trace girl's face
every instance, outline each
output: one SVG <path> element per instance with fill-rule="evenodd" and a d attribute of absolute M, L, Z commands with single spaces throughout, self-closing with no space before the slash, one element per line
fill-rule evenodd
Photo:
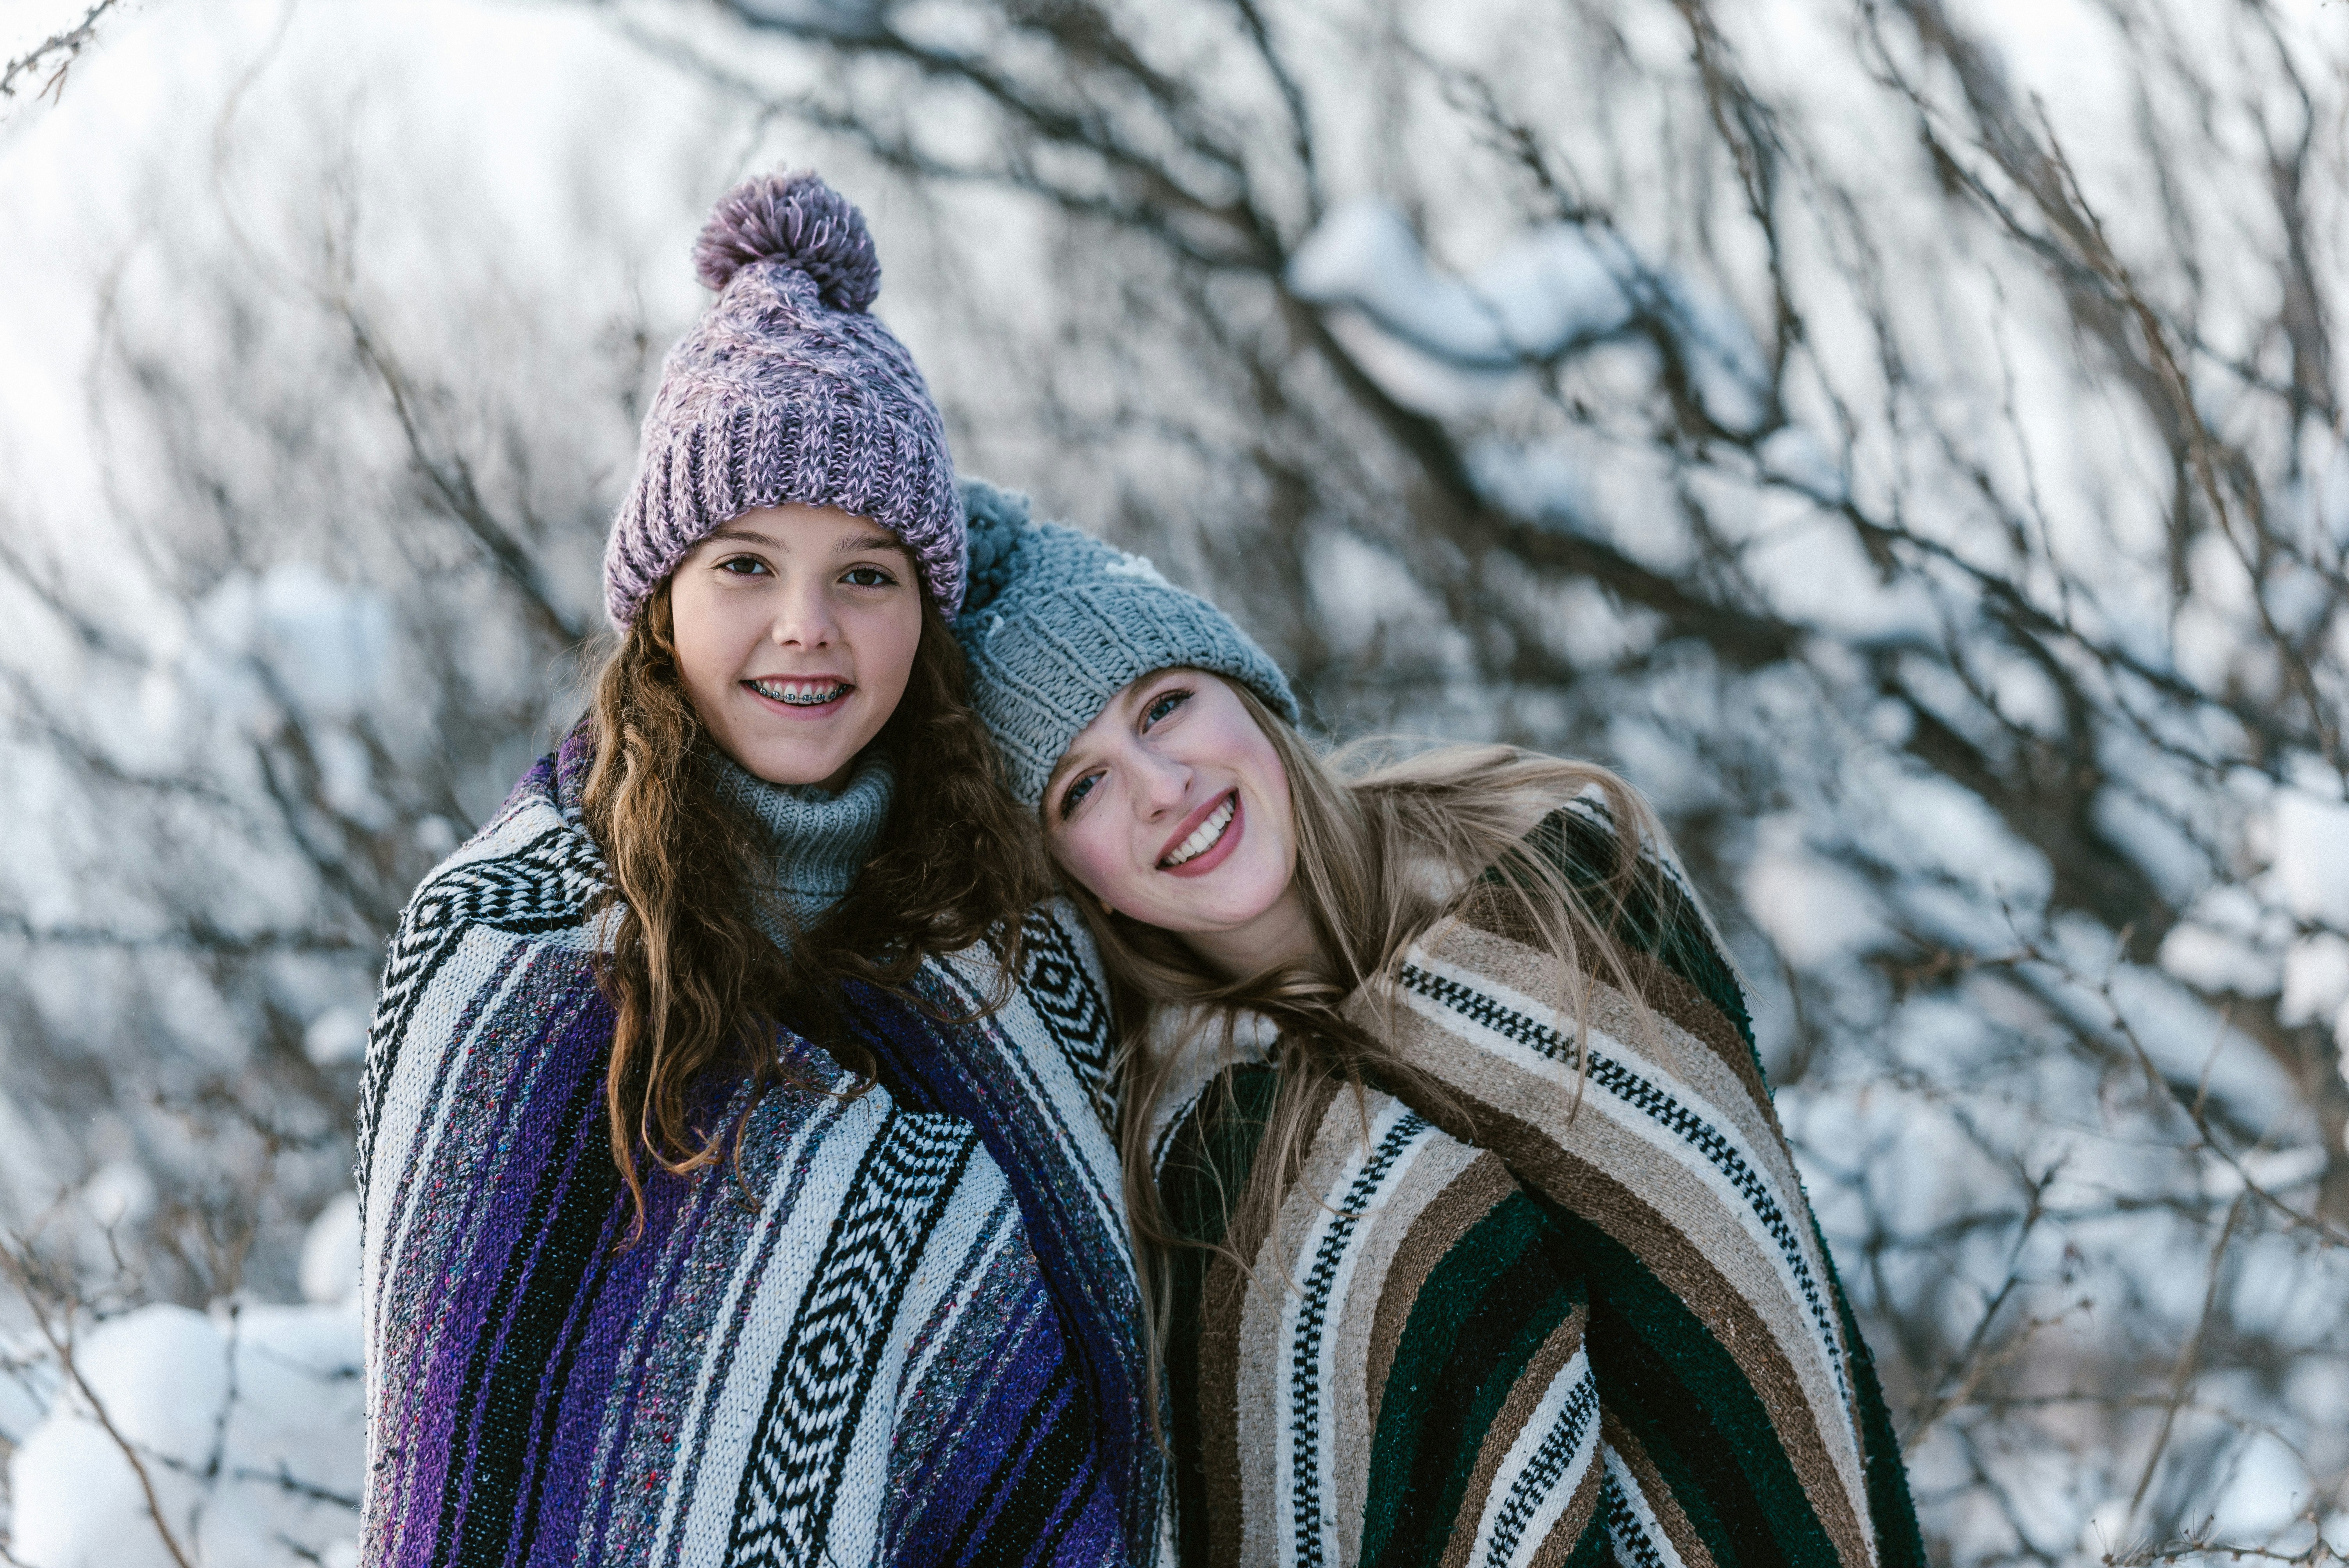
<path fill-rule="evenodd" d="M 1252 975 L 1310 951 L 1310 925 L 1294 884 L 1297 851 L 1288 784 L 1278 754 L 1232 688 L 1218 677 L 1191 669 L 1168 669 L 1142 677 L 1125 686 L 1071 743 L 1048 783 L 1042 804 L 1047 840 L 1058 862 L 1079 884 L 1115 912 L 1183 936 L 1211 964 L 1235 976 Z"/>
<path fill-rule="evenodd" d="M 724 750 L 747 771 L 771 783 L 842 789 L 859 754 L 894 713 L 907 684 L 921 631 L 921 588 L 908 554 L 892 534 L 870 521 L 839 510 L 792 503 L 745 511 L 699 542 L 677 567 L 670 586 L 677 656 L 685 688 L 699 717 Z"/>

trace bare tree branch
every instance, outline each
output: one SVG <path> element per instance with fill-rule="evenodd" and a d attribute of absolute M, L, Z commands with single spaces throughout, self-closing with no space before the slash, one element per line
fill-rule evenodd
<path fill-rule="evenodd" d="M 13 98 L 20 91 L 19 79 L 32 75 L 51 59 L 57 59 L 36 97 L 61 96 L 66 75 L 76 59 L 94 38 L 99 20 L 117 6 L 119 0 L 94 0 L 80 20 L 73 26 L 55 34 L 0 67 L 0 98 Z"/>

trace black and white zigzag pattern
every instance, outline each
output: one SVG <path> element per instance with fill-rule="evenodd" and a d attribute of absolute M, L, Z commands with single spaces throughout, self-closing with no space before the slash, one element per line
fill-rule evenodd
<path fill-rule="evenodd" d="M 369 1048 L 359 1095 L 355 1169 L 363 1192 L 381 1106 L 415 1007 L 468 927 L 477 926 L 521 936 L 538 935 L 583 925 L 607 886 L 605 868 L 590 840 L 571 825 L 555 822 L 509 853 L 456 863 L 428 880 L 414 894 L 388 947 L 387 963 L 369 1033 Z"/>
<path fill-rule="evenodd" d="M 1591 1424 L 1599 1415 L 1599 1390 L 1587 1358 L 1577 1354 L 1582 1371 L 1567 1397 L 1557 1420 L 1511 1485 L 1496 1516 L 1485 1562 L 1491 1568 L 1506 1568 L 1514 1562 L 1527 1525 L 1560 1482 L 1578 1483 L 1572 1461 L 1583 1449 Z"/>
<path fill-rule="evenodd" d="M 1603 1476 L 1600 1507 L 1619 1563 L 1625 1568 L 1668 1568 L 1667 1559 L 1640 1520 L 1610 1462 Z"/>
<path fill-rule="evenodd" d="M 1411 1144 L 1431 1126 L 1414 1112 L 1402 1114 L 1369 1155 L 1329 1222 L 1301 1289 L 1290 1348 L 1290 1466 L 1295 1559 L 1299 1565 L 1324 1563 L 1320 1439 L 1321 1349 L 1332 1293 L 1348 1245 L 1364 1216 Z"/>
<path fill-rule="evenodd" d="M 1676 1135 L 1731 1182 L 1774 1242 L 1803 1296 L 1847 1409 L 1852 1404 L 1841 1338 L 1819 1284 L 1801 1249 L 1795 1226 L 1765 1181 L 1725 1134 L 1698 1113 L 1623 1062 L 1594 1047 L 1589 1056 L 1588 1080 Z M 1577 1042 L 1487 994 L 1406 962 L 1399 975 L 1403 985 L 1481 1027 L 1572 1068 L 1579 1061 Z"/>
<path fill-rule="evenodd" d="M 733 1512 L 725 1568 L 794 1568 L 815 1561 L 815 1546 L 824 1541 L 841 1476 L 898 1305 L 926 1243 L 980 1141 L 976 1130 L 955 1119 L 893 1110 L 853 1180 L 784 1342 L 790 1347 L 774 1371 Z"/>
<path fill-rule="evenodd" d="M 1023 936 L 1021 985 L 1045 1023 L 1059 1051 L 1087 1095 L 1099 1104 L 1106 1105 L 1113 1038 L 1110 1010 L 1088 975 L 1088 967 L 1067 931 L 1043 909 L 1032 910 L 1022 922 Z"/>

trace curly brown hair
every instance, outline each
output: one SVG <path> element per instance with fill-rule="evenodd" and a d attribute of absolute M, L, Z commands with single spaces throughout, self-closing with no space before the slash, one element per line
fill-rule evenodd
<path fill-rule="evenodd" d="M 696 1110 L 713 1075 L 745 1074 L 761 1085 L 812 1081 L 779 1047 L 785 1027 L 816 1043 L 867 1088 L 876 1062 L 845 1024 L 844 987 L 857 981 L 939 1016 L 911 985 L 926 956 L 988 942 L 997 946 L 1006 985 L 1018 963 L 1021 914 L 1050 888 L 1035 827 L 1005 789 L 998 750 L 965 699 L 964 657 L 936 606 L 923 595 L 921 632 L 905 695 L 874 742 L 895 765 L 896 790 L 878 845 L 846 899 L 781 948 L 761 931 L 761 916 L 790 922 L 783 909 L 761 905 L 762 841 L 755 824 L 714 792 L 715 749 L 680 680 L 668 584 L 662 583 L 602 663 L 592 706 L 596 753 L 582 801 L 587 828 L 605 855 L 618 924 L 599 975 L 617 1014 L 605 1082 L 612 1152 L 633 1198 L 637 1235 L 646 1217 L 641 1159 L 680 1175 L 723 1159 L 728 1131 L 707 1124 Z"/>

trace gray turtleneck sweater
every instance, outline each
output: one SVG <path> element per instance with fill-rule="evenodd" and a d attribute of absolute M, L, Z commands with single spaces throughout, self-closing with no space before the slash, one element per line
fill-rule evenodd
<path fill-rule="evenodd" d="M 868 749 L 847 785 L 836 794 L 814 786 L 781 786 L 759 779 L 721 753 L 716 791 L 719 799 L 745 810 L 765 830 L 772 852 L 771 904 L 762 909 L 761 925 L 779 945 L 788 945 L 790 931 L 772 913 L 777 904 L 803 930 L 845 896 L 872 851 L 894 799 L 895 769 L 886 758 Z"/>

